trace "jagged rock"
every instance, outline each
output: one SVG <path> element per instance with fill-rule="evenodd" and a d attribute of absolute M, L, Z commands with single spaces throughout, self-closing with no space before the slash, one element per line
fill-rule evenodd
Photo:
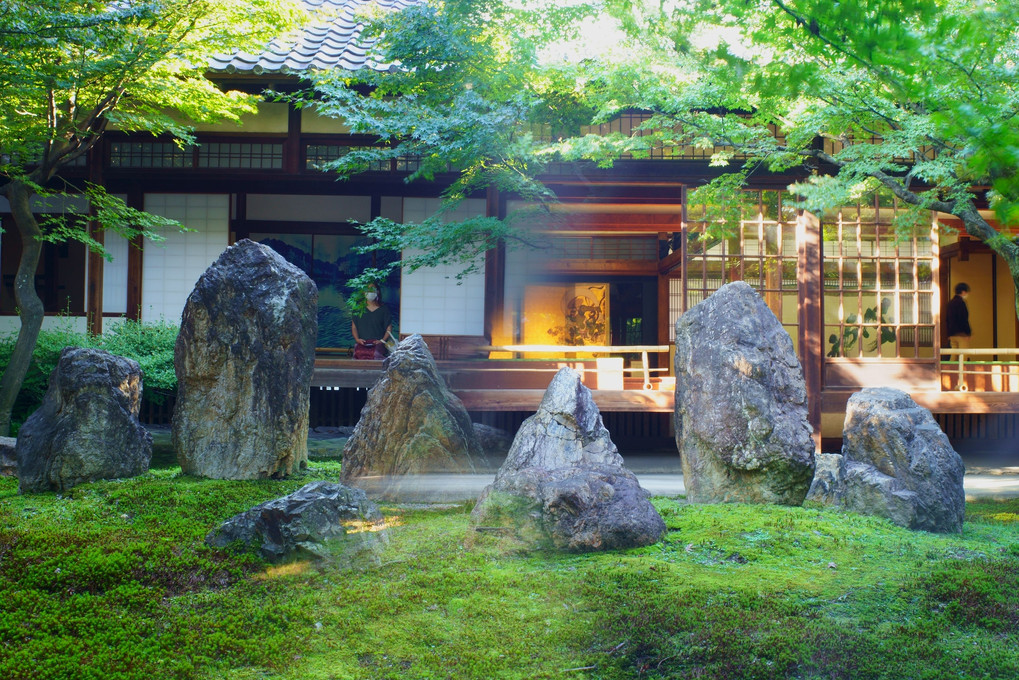
<path fill-rule="evenodd" d="M 682 463 L 687 499 L 698 503 L 729 502 L 773 503 L 795 505 L 802 504 L 814 474 L 812 429 L 808 420 L 806 387 L 790 337 L 757 293 L 743 281 L 727 284 L 682 315 L 676 322 L 676 377 L 675 420 L 676 440 Z"/>
<path fill-rule="evenodd" d="M 10 437 L 0 437 L 0 476 L 17 477 L 16 438 Z"/>
<path fill-rule="evenodd" d="M 276 562 L 295 557 L 351 556 L 366 549 L 370 550 L 386 540 L 382 515 L 375 504 L 369 501 L 363 491 L 324 481 L 316 481 L 308 484 L 292 494 L 263 503 L 226 521 L 207 536 L 206 542 L 213 547 L 223 548 L 235 542 L 257 549 L 264 559 Z"/>
<path fill-rule="evenodd" d="M 151 455 L 151 437 L 137 420 L 142 390 L 142 373 L 137 362 L 96 349 L 66 347 L 49 379 L 49 386 L 39 409 L 29 417 L 19 430 L 16 449 L 20 492 L 30 492 L 51 490 L 64 491 L 84 482 L 136 476 L 148 471 Z"/>
<path fill-rule="evenodd" d="M 965 502 L 963 485 L 964 465 L 928 410 L 920 406 L 906 393 L 892 388 L 867 388 L 851 396 L 847 406 L 842 455 L 831 454 L 823 457 L 808 495 L 808 501 L 859 513 L 884 517 L 903 527 L 940 532 L 958 532 L 962 530 Z"/>
<path fill-rule="evenodd" d="M 473 473 L 487 466 L 469 416 L 459 399 L 445 386 L 432 356 L 420 335 L 412 335 L 402 341 L 383 363 L 384 373 L 369 392 L 358 422 L 344 448 L 341 481 L 348 482 L 367 476 L 380 476 L 392 480 L 391 495 L 397 495 L 401 477 L 429 473 Z"/>
<path fill-rule="evenodd" d="M 245 239 L 227 249 L 200 278 L 187 301 L 175 350 L 175 367 L 178 385 L 172 432 L 174 447 L 184 473 L 220 479 L 249 479 L 287 475 L 296 467 L 306 467 L 309 400 L 317 327 L 317 289 L 311 278 L 266 246 Z"/>
<path fill-rule="evenodd" d="M 570 368 L 563 368 L 554 377 L 536 414 L 524 421 L 494 482 L 483 491 L 472 514 L 472 521 L 478 529 L 507 528 L 528 545 L 576 552 L 642 546 L 658 542 L 666 527 L 633 474 L 621 466 L 623 461 L 611 439 L 588 389 L 583 385 L 578 374 Z"/>

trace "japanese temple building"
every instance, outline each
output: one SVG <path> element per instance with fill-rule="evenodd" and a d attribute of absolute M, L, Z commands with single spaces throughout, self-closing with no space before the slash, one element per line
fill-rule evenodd
<path fill-rule="evenodd" d="M 928 231 L 898 241 L 891 223 L 899 207 L 890 196 L 878 195 L 823 216 L 795 209 L 785 188 L 797 177 L 766 174 L 753 178 L 750 190 L 758 208 L 747 213 L 731 239 L 706 237 L 703 207 L 687 202 L 687 191 L 719 170 L 709 167 L 710 151 L 676 149 L 642 160 L 622 159 L 610 170 L 583 163 L 557 164 L 543 179 L 561 200 L 546 222 L 533 225 L 542 237 L 541 248 L 503 246 L 488 253 L 478 272 L 458 283 L 455 266 L 404 272 L 381 287 L 402 335 L 423 334 L 450 386 L 479 419 L 510 425 L 533 411 L 554 371 L 563 364 L 581 368 L 615 438 L 669 437 L 675 380 L 672 364 L 675 319 L 724 283 L 741 279 L 757 289 L 791 336 L 803 366 L 816 434 L 825 451 L 837 446 L 848 396 L 863 386 L 897 386 L 931 409 L 956 445 L 1019 454 L 1019 370 L 1014 285 L 1007 267 L 985 245 L 968 238 L 954 219 L 932 214 Z M 322 163 L 375 140 L 349 134 L 340 121 L 268 101 L 239 126 L 200 127 L 197 145 L 181 149 L 169 139 L 109 132 L 72 174 L 102 184 L 138 209 L 177 219 L 193 231 L 167 234 L 166 242 L 129 244 L 117 236 L 105 236 L 112 263 L 90 254 L 79 243 L 46 244 L 36 283 L 50 315 L 70 315 L 79 326 L 100 329 L 123 319 L 179 321 L 184 302 L 199 276 L 228 245 L 246 237 L 269 245 L 308 273 L 319 285 L 319 353 L 312 396 L 313 424 L 352 424 L 380 365 L 353 361 L 345 282 L 384 255 L 360 255 L 352 248 L 365 240 L 353 225 L 380 216 L 416 222 L 435 212 L 453 175 L 406 183 L 416 159 L 402 157 L 343 182 L 320 169 Z M 226 57 L 213 63 L 213 77 L 225 87 L 257 91 L 297 86 L 299 71 L 324 65 L 306 57 L 326 43 L 351 45 L 357 24 L 347 12 L 292 44 L 253 58 Z M 0 197 L 0 329 L 17 328 L 12 284 L 21 247 L 6 204 Z M 968 282 L 973 351 L 951 355 L 940 319 L 955 283 Z M 519 207 L 516 197 L 492 191 L 463 202 L 460 216 L 504 216 Z M 635 111 L 594 130 L 630 132 L 644 117 Z M 333 61 L 351 69 L 364 65 L 363 51 L 347 49 Z"/>

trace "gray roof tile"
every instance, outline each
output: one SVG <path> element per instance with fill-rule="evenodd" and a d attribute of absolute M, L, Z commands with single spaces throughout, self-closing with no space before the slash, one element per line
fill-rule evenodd
<path fill-rule="evenodd" d="M 374 6 L 389 10 L 399 10 L 422 2 L 422 0 L 302 0 L 312 17 L 311 24 L 291 35 L 272 40 L 261 54 L 256 55 L 238 51 L 212 57 L 209 61 L 210 70 L 232 73 L 298 72 L 339 68 L 352 71 L 364 68 L 387 71 L 392 65 L 379 63 L 369 58 L 368 49 L 372 41 L 360 41 L 362 26 L 356 17 L 365 7 Z"/>

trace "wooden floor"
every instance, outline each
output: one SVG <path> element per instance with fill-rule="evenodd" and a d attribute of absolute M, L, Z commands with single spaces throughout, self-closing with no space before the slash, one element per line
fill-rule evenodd
<path fill-rule="evenodd" d="M 626 378 L 625 389 L 598 389 L 597 374 L 583 361 L 560 362 L 438 361 L 439 371 L 453 392 L 462 400 L 469 411 L 532 411 L 536 409 L 552 376 L 559 367 L 568 363 L 582 372 L 585 384 L 592 388 L 594 399 L 600 410 L 608 412 L 672 412 L 674 408 L 674 384 L 667 379 L 655 379 L 652 390 L 642 389 L 642 382 L 636 378 Z M 1019 413 L 1019 393 L 1012 392 L 948 391 L 917 391 L 910 394 L 916 402 L 935 413 L 952 414 L 994 414 Z M 381 376 L 382 362 L 331 358 L 317 360 L 312 385 L 327 388 L 369 388 Z M 822 412 L 827 413 L 844 413 L 847 400 L 854 390 L 841 389 L 822 392 Z"/>

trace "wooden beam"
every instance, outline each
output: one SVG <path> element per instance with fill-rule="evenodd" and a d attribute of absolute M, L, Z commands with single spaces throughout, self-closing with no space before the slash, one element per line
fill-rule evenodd
<path fill-rule="evenodd" d="M 661 274 L 666 274 L 682 264 L 683 260 L 683 256 L 682 249 L 676 250 L 658 261 L 658 272 Z"/>
<path fill-rule="evenodd" d="M 970 414 L 986 414 L 1019 413 L 1019 393 L 991 392 L 946 392 L 921 391 L 909 393 L 918 405 L 925 407 L 933 413 Z M 822 408 L 825 413 L 844 413 L 849 398 L 856 390 L 825 390 L 822 395 Z"/>
<path fill-rule="evenodd" d="M 549 262 L 546 269 L 548 273 L 567 274 L 593 274 L 647 276 L 655 276 L 659 273 L 657 260 L 616 260 L 594 259 L 564 259 Z"/>

